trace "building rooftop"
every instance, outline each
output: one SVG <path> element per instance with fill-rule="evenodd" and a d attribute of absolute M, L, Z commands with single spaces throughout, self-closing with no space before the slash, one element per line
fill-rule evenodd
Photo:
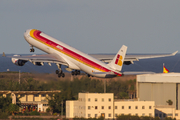
<path fill-rule="evenodd" d="M 180 83 L 180 73 L 157 73 L 155 74 L 147 74 L 137 75 L 137 81 L 140 82 L 155 82 L 158 83 L 156 82 L 169 83 Z"/>
<path fill-rule="evenodd" d="M 56 91 L 0 91 L 0 94 L 12 94 L 10 93 L 19 94 L 46 94 L 55 93 L 59 93 L 62 91 L 58 90 L 54 90 Z"/>

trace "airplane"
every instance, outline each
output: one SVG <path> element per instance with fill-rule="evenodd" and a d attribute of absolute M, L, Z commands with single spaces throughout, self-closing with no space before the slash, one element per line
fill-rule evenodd
<path fill-rule="evenodd" d="M 34 52 L 35 51 L 34 47 L 35 47 L 49 54 L 38 55 L 22 56 L 20 55 L 8 56 L 12 58 L 12 62 L 17 65 L 22 67 L 25 63 L 29 61 L 35 65 L 41 66 L 45 63 L 48 63 L 51 67 L 51 63 L 55 63 L 57 66 L 59 70 L 54 71 L 58 74 L 58 77 L 65 77 L 65 75 L 61 68 L 61 64 L 67 66 L 66 70 L 68 71 L 72 71 L 72 75 L 79 75 L 80 71 L 84 71 L 88 76 L 93 76 L 103 78 L 110 78 L 124 75 L 121 72 L 123 64 L 124 64 L 128 65 L 133 63 L 133 61 L 137 61 L 140 59 L 144 59 L 161 57 L 174 56 L 178 51 L 175 52 L 171 54 L 151 55 L 130 56 L 126 55 L 127 47 L 128 46 L 123 45 L 117 53 L 117 54 L 113 56 L 111 55 L 109 56 L 97 54 L 92 55 L 84 53 L 60 41 L 46 34 L 39 30 L 35 29 L 29 29 L 24 33 L 24 37 L 31 47 L 30 52 Z M 2 56 L 5 56 L 4 52 Z"/>

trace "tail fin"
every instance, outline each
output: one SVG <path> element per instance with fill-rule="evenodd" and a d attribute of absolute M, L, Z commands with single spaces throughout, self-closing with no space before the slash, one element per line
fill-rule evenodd
<path fill-rule="evenodd" d="M 116 55 L 113 59 L 108 65 L 109 66 L 113 69 L 119 71 L 121 71 L 123 64 L 127 49 L 127 46 L 123 45 Z"/>

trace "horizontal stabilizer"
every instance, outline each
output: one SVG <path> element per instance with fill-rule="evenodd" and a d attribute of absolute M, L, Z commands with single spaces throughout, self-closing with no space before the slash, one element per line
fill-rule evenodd
<path fill-rule="evenodd" d="M 91 72 L 95 75 L 104 75 L 105 77 L 106 78 L 110 78 L 118 76 L 113 72 Z"/>
<path fill-rule="evenodd" d="M 115 75 L 115 73 L 113 72 L 91 72 L 94 74 L 104 74 L 111 75 Z"/>

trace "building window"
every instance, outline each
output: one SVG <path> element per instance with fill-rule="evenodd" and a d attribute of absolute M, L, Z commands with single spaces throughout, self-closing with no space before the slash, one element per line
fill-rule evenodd
<path fill-rule="evenodd" d="M 23 94 L 21 94 L 20 97 L 25 97 L 25 95 Z"/>
<path fill-rule="evenodd" d="M 162 116 L 162 114 L 159 114 L 160 119 Z"/>
<path fill-rule="evenodd" d="M 131 106 L 129 106 L 129 109 L 131 109 Z"/>
<path fill-rule="evenodd" d="M 111 100 L 111 98 L 109 98 L 109 103 Z"/>
<path fill-rule="evenodd" d="M 102 106 L 102 109 L 104 109 L 104 106 Z"/>
<path fill-rule="evenodd" d="M 122 106 L 122 109 L 124 109 L 124 106 Z"/>
<path fill-rule="evenodd" d="M 150 112 L 149 114 L 150 118 L 152 115 Z"/>
<path fill-rule="evenodd" d="M 98 109 L 97 105 L 96 107 L 95 105 L 95 109 Z"/>
<path fill-rule="evenodd" d="M 158 117 L 158 114 L 156 112 L 155 117 Z"/>
<path fill-rule="evenodd" d="M 48 104 L 43 104 L 43 106 L 48 106 Z"/>
<path fill-rule="evenodd" d="M 178 113 L 175 113 L 175 116 L 178 116 Z"/>
<path fill-rule="evenodd" d="M 95 98 L 95 101 L 97 101 L 97 98 Z"/>
<path fill-rule="evenodd" d="M 163 117 L 166 117 L 166 114 L 164 112 Z"/>
<path fill-rule="evenodd" d="M 149 110 L 150 109 L 153 107 L 149 106 Z"/>
<path fill-rule="evenodd" d="M 95 114 L 95 119 L 97 116 L 97 114 Z"/>
<path fill-rule="evenodd" d="M 102 98 L 102 102 L 104 102 L 104 98 Z"/>
<path fill-rule="evenodd" d="M 136 113 L 135 116 L 138 116 L 138 113 Z"/>
<path fill-rule="evenodd" d="M 41 97 L 46 97 L 46 94 L 41 94 Z"/>
<path fill-rule="evenodd" d="M 91 106 L 88 106 L 88 109 L 91 109 Z"/>
<path fill-rule="evenodd" d="M 135 109 L 138 109 L 138 106 L 135 106 Z"/>
<path fill-rule="evenodd" d="M 111 117 L 111 114 L 108 114 L 108 117 Z"/>
<path fill-rule="evenodd" d="M 145 113 L 143 113 L 142 116 L 145 116 Z"/>
<path fill-rule="evenodd" d="M 115 109 L 117 109 L 117 106 L 115 106 Z"/>
<path fill-rule="evenodd" d="M 107 107 L 110 109 L 111 109 L 111 106 Z"/>
<path fill-rule="evenodd" d="M 142 109 L 145 109 L 145 106 L 142 106 Z"/>
<path fill-rule="evenodd" d="M 39 97 L 39 94 L 35 94 L 34 97 Z"/>
<path fill-rule="evenodd" d="M 90 98 L 88 98 L 89 103 L 90 102 Z"/>
<path fill-rule="evenodd" d="M 91 114 L 88 114 L 88 117 L 91 117 Z"/>
<path fill-rule="evenodd" d="M 52 94 L 48 94 L 49 97 L 52 97 Z"/>

